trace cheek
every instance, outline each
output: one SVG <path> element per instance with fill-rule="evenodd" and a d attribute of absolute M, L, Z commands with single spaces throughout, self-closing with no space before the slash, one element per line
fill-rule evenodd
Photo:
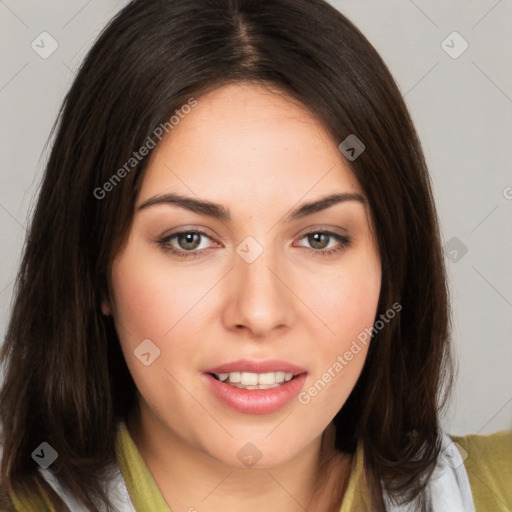
<path fill-rule="evenodd" d="M 211 283 L 199 272 L 181 272 L 176 270 L 165 255 L 138 249 L 137 244 L 132 244 L 114 261 L 111 274 L 111 285 L 113 292 L 113 302 L 112 307 L 116 328 L 125 358 L 135 380 L 140 375 L 145 380 L 155 380 L 159 374 L 155 370 L 166 368 L 178 377 L 185 373 L 186 366 L 179 363 L 185 359 L 192 368 L 198 364 L 196 359 L 200 353 L 201 336 L 190 336 L 197 328 L 197 312 L 206 292 L 215 282 L 215 276 L 211 276 Z M 136 351 L 143 341 L 149 339 L 160 351 L 155 363 L 147 367 L 139 362 Z M 186 339 L 186 343 L 176 342 Z"/>
<path fill-rule="evenodd" d="M 346 258 L 345 264 L 340 266 L 336 273 L 331 273 L 323 279 L 317 274 L 314 287 L 310 286 L 310 290 L 316 290 L 309 297 L 322 322 L 318 327 L 322 334 L 315 337 L 316 343 L 309 349 L 318 355 L 303 392 L 298 398 L 300 403 L 305 406 L 313 405 L 327 414 L 334 416 L 344 404 L 358 379 L 365 361 L 371 337 L 371 330 L 374 324 L 381 287 L 381 266 L 377 255 L 374 251 L 360 252 Z"/>
<path fill-rule="evenodd" d="M 138 343 L 147 338 L 156 340 L 160 343 L 166 343 L 176 331 L 175 327 L 180 321 L 200 300 L 203 293 L 204 285 L 199 282 L 199 275 L 191 273 L 176 272 L 166 259 L 160 255 L 153 257 L 151 253 L 140 254 L 134 249 L 129 248 L 125 254 L 115 262 L 112 268 L 111 280 L 114 293 L 114 300 L 113 313 L 121 332 L 126 334 L 125 340 L 129 340 L 129 344 Z"/>
<path fill-rule="evenodd" d="M 189 279 L 180 278 L 179 274 L 170 270 L 169 266 L 147 254 L 139 258 L 136 249 L 129 247 L 122 257 L 117 259 L 112 266 L 111 279 L 113 294 L 113 315 L 122 350 L 128 367 L 138 389 L 153 411 L 163 410 L 168 406 L 169 400 L 178 404 L 180 397 L 179 388 L 175 379 L 183 379 L 184 365 L 179 364 L 190 350 L 194 350 L 193 343 L 172 343 L 181 336 L 184 322 L 179 322 L 191 308 L 190 302 L 200 298 L 190 297 L 193 288 Z M 144 362 L 142 354 L 150 352 L 148 366 Z"/>
<path fill-rule="evenodd" d="M 321 337 L 327 347 L 340 350 L 363 330 L 372 326 L 376 315 L 381 285 L 381 270 L 379 258 L 374 251 L 354 251 L 335 269 L 326 269 L 325 273 L 316 274 L 308 280 L 307 291 L 308 303 L 313 311 L 318 312 L 318 316 L 324 325 L 325 335 Z"/>
<path fill-rule="evenodd" d="M 344 274 L 337 279 L 330 280 L 332 289 L 321 295 L 321 310 L 326 312 L 326 316 L 329 320 L 328 323 L 336 338 L 345 340 L 348 335 L 352 335 L 373 323 L 376 311 L 380 290 L 380 281 L 367 275 L 358 276 L 351 272 L 348 276 Z"/>
<path fill-rule="evenodd" d="M 113 265 L 111 279 L 114 292 L 114 299 L 113 312 L 119 334 L 125 344 L 139 343 L 144 339 L 159 339 L 162 335 L 162 330 L 167 325 L 169 330 L 172 319 L 168 317 L 169 312 L 166 308 L 165 300 L 162 294 L 165 282 L 157 272 L 149 266 L 144 264 L 138 265 L 136 259 L 126 258 Z"/>

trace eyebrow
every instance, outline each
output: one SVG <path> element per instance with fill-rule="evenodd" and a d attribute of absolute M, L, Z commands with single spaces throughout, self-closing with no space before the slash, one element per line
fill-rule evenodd
<path fill-rule="evenodd" d="M 155 205 L 168 204 L 173 204 L 181 207 L 193 212 L 211 217 L 215 219 L 231 221 L 231 218 L 229 210 L 217 203 L 204 200 L 200 200 L 174 193 L 157 195 L 148 199 L 138 206 L 137 211 L 145 209 Z M 356 201 L 365 205 L 366 201 L 364 197 L 357 193 L 336 193 L 324 197 L 312 202 L 304 203 L 286 216 L 285 220 L 289 222 L 318 212 L 326 209 L 336 204 L 351 201 Z"/>

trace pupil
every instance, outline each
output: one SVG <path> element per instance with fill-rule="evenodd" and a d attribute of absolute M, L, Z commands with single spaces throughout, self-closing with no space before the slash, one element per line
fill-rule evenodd
<path fill-rule="evenodd" d="M 199 244 L 199 234 L 195 233 L 186 233 L 184 234 L 180 234 L 178 238 L 178 242 L 181 248 L 188 250 L 191 250 L 196 248 Z M 194 243 L 194 238 L 196 239 Z"/>
<path fill-rule="evenodd" d="M 312 247 L 318 249 L 322 249 L 326 247 L 328 245 L 324 242 L 326 242 L 328 238 L 328 236 L 322 233 L 314 233 L 313 235 L 309 235 L 309 242 Z M 323 237 L 323 242 L 322 240 Z"/>

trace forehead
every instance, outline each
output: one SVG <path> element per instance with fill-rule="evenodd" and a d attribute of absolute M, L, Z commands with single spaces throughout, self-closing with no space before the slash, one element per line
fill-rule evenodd
<path fill-rule="evenodd" d="M 141 197 L 173 190 L 224 201 L 228 198 L 246 198 L 249 192 L 252 196 L 277 201 L 288 198 L 292 203 L 310 192 L 316 195 L 334 191 L 363 193 L 361 189 L 333 139 L 316 116 L 304 106 L 277 89 L 253 84 L 229 84 L 197 98 L 197 105 L 181 116 L 180 120 L 152 152 L 140 193 Z"/>

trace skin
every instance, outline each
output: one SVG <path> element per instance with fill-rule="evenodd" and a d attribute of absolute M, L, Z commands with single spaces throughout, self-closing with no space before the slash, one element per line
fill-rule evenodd
<path fill-rule="evenodd" d="M 337 192 L 365 195 L 336 145 L 321 123 L 306 109 L 277 90 L 248 83 L 224 86 L 197 99 L 198 103 L 153 151 L 136 203 L 136 210 L 127 240 L 112 264 L 110 300 L 103 303 L 104 312 L 113 316 L 127 363 L 138 389 L 138 404 L 128 419 L 128 429 L 164 497 L 173 511 L 227 512 L 244 511 L 278 510 L 286 512 L 305 510 L 321 477 L 318 468 L 329 452 L 344 468 L 348 455 L 334 453 L 332 445 L 322 447 L 322 435 L 351 392 L 361 372 L 367 352 L 366 346 L 305 406 L 295 399 L 274 413 L 257 415 L 237 412 L 220 403 L 205 384 L 203 372 L 210 367 L 240 359 L 281 359 L 307 368 L 306 390 L 320 378 L 365 328 L 373 326 L 381 285 L 381 266 L 366 204 L 349 200 L 291 222 L 284 218 L 293 208 Z M 215 202 L 230 210 L 231 220 L 219 220 L 169 204 L 159 204 L 137 210 L 149 198 L 172 192 Z M 195 251 L 199 257 L 184 259 L 164 250 L 158 242 L 182 227 L 206 231 Z M 234 249 L 249 235 L 263 247 L 263 253 L 252 263 L 245 262 Z M 144 366 L 132 353 L 148 337 L 162 351 L 150 366 Z M 305 235 L 325 229 L 351 238 L 351 244 L 337 253 L 323 256 L 320 251 L 340 246 L 335 238 L 314 239 Z M 236 454 L 248 441 L 254 444 L 263 455 L 254 467 L 246 467 Z M 186 253 L 187 241 L 176 237 L 166 243 Z"/>

